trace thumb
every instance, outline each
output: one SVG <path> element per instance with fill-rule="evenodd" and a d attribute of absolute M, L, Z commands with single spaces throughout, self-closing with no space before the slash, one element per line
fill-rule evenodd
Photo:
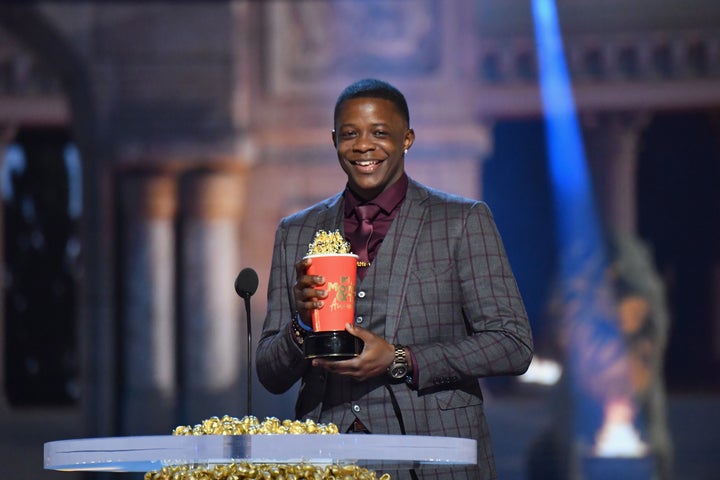
<path fill-rule="evenodd" d="M 364 341 L 368 340 L 374 335 L 369 331 L 363 328 L 350 323 L 346 323 L 345 328 L 347 332 L 354 336 L 359 338 Z"/>

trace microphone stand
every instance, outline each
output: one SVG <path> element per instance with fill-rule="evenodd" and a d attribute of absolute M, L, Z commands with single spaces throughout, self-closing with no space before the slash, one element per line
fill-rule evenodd
<path fill-rule="evenodd" d="M 247 291 L 242 296 L 244 300 L 246 313 L 247 337 L 247 414 L 251 416 L 252 408 L 251 404 L 252 400 L 252 356 L 251 352 L 252 346 L 251 321 L 251 308 L 250 295 Z"/>
<path fill-rule="evenodd" d="M 235 289 L 237 294 L 244 299 L 246 312 L 247 336 L 247 414 L 251 416 L 252 408 L 252 344 L 251 321 L 251 310 L 250 299 L 257 289 L 258 285 L 258 277 L 256 272 L 250 268 L 245 268 L 238 275 L 235 282 Z"/>

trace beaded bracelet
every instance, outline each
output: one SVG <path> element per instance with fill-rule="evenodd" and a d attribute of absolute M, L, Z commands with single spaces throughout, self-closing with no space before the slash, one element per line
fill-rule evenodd
<path fill-rule="evenodd" d="M 298 345 L 302 345 L 304 343 L 304 339 L 308 332 L 312 332 L 312 328 L 305 324 L 302 320 L 300 316 L 299 312 L 295 312 L 291 324 L 291 328 L 293 335 L 294 339 Z"/>

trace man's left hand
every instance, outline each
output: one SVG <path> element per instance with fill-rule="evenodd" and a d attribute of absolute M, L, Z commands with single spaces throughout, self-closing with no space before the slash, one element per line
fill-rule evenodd
<path fill-rule="evenodd" d="M 364 341 L 364 347 L 359 356 L 350 359 L 338 361 L 317 358 L 312 361 L 313 365 L 323 368 L 330 372 L 351 377 L 360 382 L 381 375 L 385 375 L 394 358 L 394 346 L 381 337 L 366 329 L 350 324 L 346 324 L 346 331 Z"/>

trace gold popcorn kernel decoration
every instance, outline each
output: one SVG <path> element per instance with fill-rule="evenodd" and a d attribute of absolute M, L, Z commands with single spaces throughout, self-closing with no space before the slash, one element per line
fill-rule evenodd
<path fill-rule="evenodd" d="M 178 426 L 172 431 L 173 435 L 243 435 L 266 434 L 339 434 L 338 427 L 333 423 L 319 424 L 309 419 L 304 421 L 296 420 L 285 420 L 281 421 L 275 417 L 267 417 L 261 422 L 257 417 L 250 415 L 240 419 L 226 415 L 221 418 L 214 416 L 192 427 L 188 426 Z"/>
<path fill-rule="evenodd" d="M 338 230 L 331 232 L 323 230 L 318 230 L 315 235 L 314 239 L 309 245 L 307 255 L 338 254 L 351 254 L 351 249 L 350 244 L 346 241 Z"/>
<path fill-rule="evenodd" d="M 391 476 L 387 473 L 378 478 L 376 473 L 367 469 L 352 465 L 340 465 L 318 466 L 307 464 L 252 464 L 241 462 L 211 467 L 193 466 L 167 466 L 158 471 L 147 472 L 143 480 L 242 480 L 246 479 L 279 480 L 390 480 Z"/>
<path fill-rule="evenodd" d="M 147 472 L 144 476 L 144 480 L 297 480 L 392 480 L 387 472 L 378 478 L 376 472 L 354 465 L 332 465 L 318 466 L 304 463 L 292 464 L 277 464 L 240 462 L 213 466 L 191 465 L 165 466 L 160 470 Z M 194 426 L 177 426 L 171 434 L 178 436 L 207 435 L 244 435 L 267 434 L 339 434 L 338 426 L 332 423 L 321 424 L 309 419 L 304 421 L 296 420 L 280 420 L 275 417 L 267 417 L 262 421 L 252 415 L 239 418 L 226 415 L 222 417 L 211 417 Z"/>

